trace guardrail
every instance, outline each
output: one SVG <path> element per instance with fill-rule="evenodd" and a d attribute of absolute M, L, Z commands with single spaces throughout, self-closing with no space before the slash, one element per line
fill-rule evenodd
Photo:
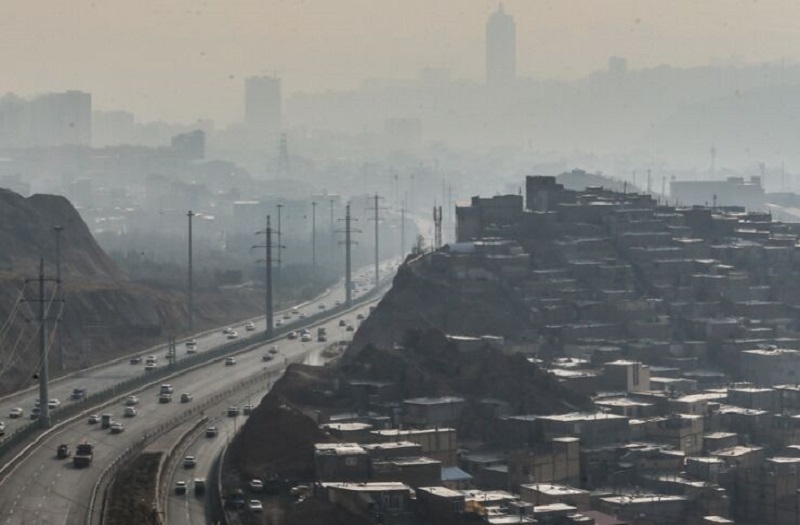
<path fill-rule="evenodd" d="M 15 456 L 0 468 L 0 485 L 23 459 L 45 438 L 65 425 L 118 397 L 155 385 L 166 379 L 175 377 L 229 355 L 247 352 L 254 348 L 280 339 L 289 332 L 294 331 L 294 326 L 275 327 L 273 339 L 265 339 L 263 334 L 253 334 L 185 358 L 166 366 L 129 379 L 55 411 L 51 419 L 53 426 L 47 429 L 41 429 L 35 422 L 19 429 L 0 444 L 0 458 L 21 444 L 29 437 L 36 436 L 33 441 L 26 446 Z M 379 286 L 363 294 L 350 305 L 344 304 L 312 314 L 304 319 L 306 326 L 313 326 L 329 320 L 372 300 L 383 290 L 389 279 L 385 278 Z M 147 440 L 164 432 L 164 424 L 145 434 L 138 443 L 131 446 L 101 472 L 101 481 L 120 464 L 121 458 L 129 458 L 132 454 L 140 452 Z M 243 387 L 250 385 L 268 374 L 257 374 L 247 381 L 214 396 L 201 405 L 216 401 Z M 86 519 L 91 521 L 100 481 L 98 481 L 91 497 Z"/>
<path fill-rule="evenodd" d="M 161 498 L 162 491 L 166 495 L 167 490 L 161 491 L 166 481 L 163 479 L 164 471 L 164 467 L 172 461 L 176 450 L 182 446 L 190 436 L 196 433 L 198 429 L 206 425 L 209 420 L 205 415 L 197 422 L 179 437 L 161 457 L 156 475 L 156 479 L 154 501 L 157 516 L 165 516 Z"/>

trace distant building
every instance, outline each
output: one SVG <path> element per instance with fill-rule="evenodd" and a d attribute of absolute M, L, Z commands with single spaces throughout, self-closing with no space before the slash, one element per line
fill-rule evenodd
<path fill-rule="evenodd" d="M 516 29 L 513 17 L 506 13 L 501 3 L 498 10 L 489 17 L 486 28 L 486 81 L 489 86 L 496 86 L 506 84 L 513 80 L 516 76 Z"/>
<path fill-rule="evenodd" d="M 35 146 L 50 146 L 73 145 L 90 146 L 91 142 L 92 105 L 91 94 L 79 91 L 68 91 L 61 93 L 50 93 L 42 95 L 29 102 L 28 107 L 28 134 L 30 145 Z"/>
<path fill-rule="evenodd" d="M 741 206 L 751 209 L 758 209 L 764 206 L 765 194 L 760 177 L 754 176 L 747 181 L 742 177 L 730 177 L 725 180 L 713 180 L 671 181 L 670 186 L 670 200 L 675 200 L 680 205 L 703 205 L 716 207 L 723 206 Z"/>
<path fill-rule="evenodd" d="M 172 147 L 183 159 L 190 160 L 196 160 L 205 158 L 205 148 L 206 140 L 205 133 L 201 130 L 195 130 L 190 132 L 177 135 L 172 137 L 171 142 Z"/>
<path fill-rule="evenodd" d="M 282 127 L 282 108 L 281 81 L 278 77 L 270 76 L 262 76 L 245 79 L 245 123 L 252 146 L 273 150 Z"/>

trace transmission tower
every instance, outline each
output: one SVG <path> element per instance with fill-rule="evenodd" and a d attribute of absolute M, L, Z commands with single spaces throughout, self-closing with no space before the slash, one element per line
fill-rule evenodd
<path fill-rule="evenodd" d="M 271 225 L 271 218 L 269 214 L 266 217 L 266 230 L 256 232 L 256 235 L 263 234 L 267 236 L 264 245 L 255 245 L 250 249 L 265 248 L 265 257 L 264 261 L 266 269 L 265 272 L 265 283 L 266 287 L 265 302 L 265 316 L 266 324 L 265 335 L 266 339 L 272 338 L 274 334 L 274 320 L 273 322 L 274 313 L 272 270 L 273 261 L 272 254 L 272 248 L 280 246 L 273 244 L 272 237 L 273 231 Z"/>
<path fill-rule="evenodd" d="M 379 208 L 378 204 L 380 199 L 384 199 L 376 193 L 373 198 L 373 208 L 372 206 L 373 216 L 369 219 L 374 221 L 374 284 L 377 288 L 379 281 L 379 226 L 380 218 L 379 214 L 380 210 L 385 208 Z"/>
<path fill-rule="evenodd" d="M 346 299 L 346 305 L 349 306 L 352 304 L 352 278 L 351 255 L 351 246 L 357 243 L 352 240 L 352 233 L 360 233 L 360 230 L 352 229 L 351 222 L 358 219 L 352 219 L 350 212 L 350 205 L 346 204 L 345 226 L 344 232 L 345 234 L 345 240 L 343 243 L 345 246 L 345 277 Z"/>
<path fill-rule="evenodd" d="M 38 282 L 38 299 L 28 299 L 27 302 L 33 302 L 38 304 L 38 312 L 37 317 L 40 348 L 40 363 L 38 373 L 33 376 L 39 380 L 39 391 L 40 413 L 38 419 L 41 428 L 50 428 L 49 399 L 49 376 L 48 355 L 47 326 L 49 306 L 44 303 L 52 303 L 53 299 L 45 301 L 45 282 L 55 282 L 57 279 L 46 278 L 44 272 L 44 261 L 43 257 L 40 261 L 38 278 L 33 280 L 26 280 L 26 284 L 34 281 Z M 54 300 L 60 302 L 60 298 Z"/>

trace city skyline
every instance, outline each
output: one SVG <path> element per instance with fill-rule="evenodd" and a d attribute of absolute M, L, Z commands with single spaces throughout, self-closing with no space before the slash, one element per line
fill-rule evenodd
<path fill-rule="evenodd" d="M 353 88 L 369 77 L 412 78 L 425 66 L 451 67 L 454 77 L 482 81 L 484 74 L 484 34 L 487 17 L 500 5 L 498 1 L 481 1 L 467 6 L 456 0 L 440 0 L 433 5 L 417 0 L 374 2 L 343 0 L 334 6 L 317 0 L 305 2 L 268 1 L 259 3 L 208 1 L 165 7 L 154 2 L 128 3 L 117 0 L 76 2 L 66 5 L 50 0 L 34 4 L 12 0 L 12 9 L 0 24 L 0 60 L 8 74 L 3 90 L 24 94 L 75 89 L 93 93 L 97 109 L 128 109 L 144 119 L 189 122 L 204 116 L 225 124 L 242 120 L 241 86 L 245 77 L 275 73 L 285 81 L 285 93 Z M 792 24 L 800 6 L 786 0 L 764 4 L 737 0 L 700 2 L 677 0 L 666 5 L 654 1 L 596 2 L 573 0 L 532 4 L 523 0 L 505 0 L 505 9 L 517 22 L 518 76 L 546 79 L 572 79 L 605 67 L 608 56 L 626 56 L 632 70 L 668 63 L 681 68 L 722 60 L 753 62 L 795 60 L 790 51 L 800 45 L 800 33 Z"/>

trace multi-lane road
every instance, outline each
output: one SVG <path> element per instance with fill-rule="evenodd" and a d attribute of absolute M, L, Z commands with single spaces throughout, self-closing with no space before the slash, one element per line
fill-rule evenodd
<path fill-rule="evenodd" d="M 158 403 L 158 386 L 151 387 L 137 394 L 140 400 L 136 417 L 123 418 L 124 401 L 121 397 L 96 411 L 100 413 L 111 413 L 126 425 L 123 433 L 113 435 L 82 418 L 51 433 L 0 482 L 0 524 L 84 524 L 88 502 L 101 471 L 129 448 L 140 442 L 142 436 L 168 424 L 194 406 L 213 402 L 214 406 L 240 400 L 243 395 L 264 391 L 268 387 L 266 379 L 261 385 L 255 384 L 247 391 L 230 392 L 238 385 L 245 385 L 256 376 L 265 377 L 278 373 L 288 362 L 304 360 L 322 347 L 315 337 L 312 342 L 282 340 L 276 343 L 270 343 L 236 356 L 236 365 L 226 365 L 224 359 L 197 367 L 169 380 L 177 394 L 171 403 Z M 132 365 L 126 360 L 65 379 L 54 386 L 51 398 L 61 396 L 64 403 L 74 388 L 101 389 L 137 374 L 144 374 L 143 364 Z M 95 444 L 94 462 L 89 469 L 75 470 L 69 461 L 55 459 L 56 448 L 62 443 L 75 444 L 86 440 Z M 323 297 L 302 306 L 292 318 L 298 326 L 302 325 L 301 312 L 307 315 L 321 311 L 320 302 L 328 308 L 345 297 L 343 287 L 338 286 Z M 3 399 L 0 403 L 0 411 L 6 411 L 20 405 L 28 411 L 36 397 L 30 391 Z M 199 353 L 228 341 L 220 330 L 195 336 Z M 328 326 L 331 341 L 343 334 L 336 317 Z M 271 344 L 277 344 L 279 352 L 271 362 L 263 361 L 263 355 Z M 179 403 L 181 392 L 193 393 L 192 403 Z M 361 272 L 356 279 L 368 282 L 370 272 Z M 178 359 L 186 355 L 186 348 L 181 343 L 178 347 Z M 342 314 L 354 324 L 356 313 Z M 159 363 L 164 361 L 165 348 L 160 348 Z M 263 319 L 256 323 L 256 330 L 264 330 Z M 219 397 L 228 391 L 230 399 Z M 241 323 L 236 329 L 245 334 Z M 253 396 L 254 404 L 261 398 Z"/>
<path fill-rule="evenodd" d="M 206 515 L 208 490 L 202 495 L 196 496 L 193 492 L 193 478 L 206 478 L 207 483 L 217 483 L 210 475 L 214 461 L 225 446 L 246 421 L 246 416 L 228 417 L 227 408 L 231 406 L 243 407 L 248 404 L 257 405 L 272 386 L 272 377 L 265 383 L 232 396 L 205 412 L 210 420 L 207 426 L 215 426 L 219 432 L 215 438 L 206 437 L 203 428 L 175 451 L 174 458 L 165 474 L 165 489 L 162 495 L 165 502 L 162 506 L 165 512 L 166 522 L 172 525 L 202 525 L 207 522 Z M 318 365 L 324 364 L 325 358 L 322 354 L 322 350 L 333 342 L 350 339 L 353 333 L 345 330 L 339 326 L 338 319 L 343 319 L 348 323 L 357 323 L 356 314 L 368 315 L 368 304 L 360 308 L 318 326 L 324 326 L 330 336 L 327 343 L 314 341 L 304 343 L 298 340 L 286 340 L 278 343 L 279 353 L 271 363 L 277 363 L 276 373 L 280 373 L 284 370 L 282 355 L 292 356 L 291 360 L 298 361 L 302 358 L 304 363 Z M 185 481 L 187 485 L 187 493 L 183 495 L 176 494 L 174 489 L 177 481 Z M 194 468 L 185 468 L 182 459 L 188 455 L 195 456 L 197 463 Z M 247 366 L 258 366 L 259 353 L 255 351 L 255 355 L 245 358 Z"/>

